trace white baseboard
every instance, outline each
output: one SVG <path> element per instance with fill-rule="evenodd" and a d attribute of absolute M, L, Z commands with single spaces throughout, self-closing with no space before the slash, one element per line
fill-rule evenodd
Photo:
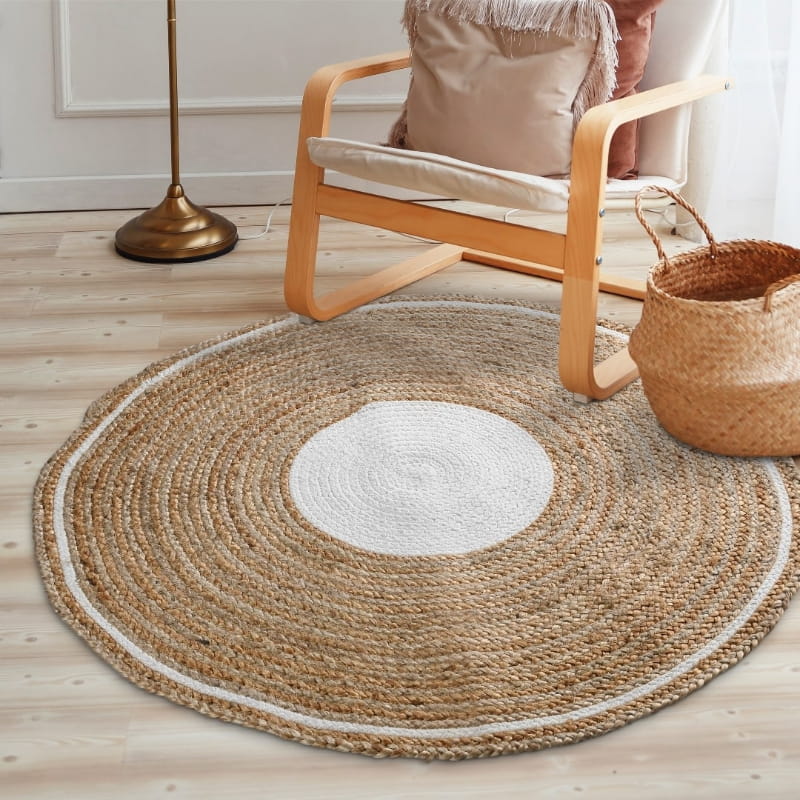
<path fill-rule="evenodd" d="M 135 175 L 22 178 L 0 178 L 0 213 L 113 209 L 135 209 L 152 207 L 162 200 L 170 182 L 169 174 L 159 175 Z M 277 172 L 228 174 L 191 174 L 182 176 L 182 183 L 188 197 L 197 204 L 207 206 L 272 204 L 291 196 L 293 175 L 291 171 Z"/>
<path fill-rule="evenodd" d="M 0 178 L 0 213 L 11 213 L 116 209 L 148 209 L 162 200 L 170 181 L 169 175 L 76 176 L 72 177 Z M 203 206 L 269 205 L 288 200 L 292 193 L 293 171 L 259 173 L 197 174 L 182 175 L 182 183 L 187 195 L 193 202 Z M 422 200 L 435 198 L 420 192 L 383 186 L 378 190 L 384 195 L 406 200 Z M 375 191 L 375 187 L 363 180 L 332 174 L 327 178 L 334 184 L 364 191 Z"/>

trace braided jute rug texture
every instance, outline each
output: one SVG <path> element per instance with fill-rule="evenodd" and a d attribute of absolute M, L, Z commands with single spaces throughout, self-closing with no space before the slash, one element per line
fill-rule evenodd
<path fill-rule="evenodd" d="M 261 729 L 298 742 L 372 755 L 451 759 L 497 755 L 570 743 L 617 728 L 683 697 L 744 657 L 775 625 L 799 583 L 800 476 L 791 460 L 747 460 L 714 456 L 678 443 L 659 427 L 636 383 L 601 404 L 578 405 L 560 385 L 555 370 L 559 318 L 535 306 L 465 298 L 402 299 L 374 303 L 327 323 L 305 324 L 294 315 L 237 331 L 153 365 L 94 403 L 81 426 L 44 467 L 35 492 L 35 532 L 42 575 L 55 609 L 96 652 L 136 685 L 212 716 Z M 598 356 L 618 350 L 625 331 L 605 324 L 600 330 Z"/>

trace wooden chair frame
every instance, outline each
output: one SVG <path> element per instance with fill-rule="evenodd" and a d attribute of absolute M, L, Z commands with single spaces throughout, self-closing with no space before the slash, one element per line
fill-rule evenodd
<path fill-rule="evenodd" d="M 309 160 L 307 138 L 328 136 L 334 94 L 344 82 L 410 67 L 408 50 L 322 67 L 308 81 L 303 98 L 285 277 L 285 300 L 290 309 L 313 320 L 325 321 L 464 259 L 563 282 L 559 350 L 559 372 L 564 387 L 581 399 L 607 399 L 639 374 L 626 349 L 595 365 L 595 336 L 598 290 L 640 299 L 644 298 L 645 282 L 600 273 L 607 162 L 610 139 L 620 124 L 687 103 L 728 88 L 725 78 L 707 75 L 671 84 L 592 108 L 582 117 L 574 136 L 566 233 L 562 234 L 327 185 L 324 170 Z M 320 215 L 351 221 L 446 243 L 316 298 L 314 291 Z"/>

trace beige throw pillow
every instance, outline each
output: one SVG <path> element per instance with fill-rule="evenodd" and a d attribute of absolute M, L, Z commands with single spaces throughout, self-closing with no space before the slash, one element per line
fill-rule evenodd
<path fill-rule="evenodd" d="M 389 145 L 432 152 L 498 169 L 562 178 L 569 174 L 574 127 L 586 109 L 608 99 L 614 87 L 616 26 L 608 5 L 600 0 L 407 0 L 405 20 L 412 52 L 412 75 L 405 110 L 391 132 Z"/>

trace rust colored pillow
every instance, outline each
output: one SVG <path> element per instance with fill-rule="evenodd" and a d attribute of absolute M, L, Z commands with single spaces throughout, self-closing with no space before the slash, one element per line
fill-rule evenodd
<path fill-rule="evenodd" d="M 606 0 L 615 15 L 620 38 L 617 44 L 618 56 L 617 85 L 611 99 L 619 99 L 636 93 L 638 85 L 643 76 L 648 56 L 656 9 L 664 0 Z M 635 178 L 638 174 L 638 134 L 639 120 L 622 125 L 611 140 L 608 165 L 608 177 L 613 178 Z"/>

